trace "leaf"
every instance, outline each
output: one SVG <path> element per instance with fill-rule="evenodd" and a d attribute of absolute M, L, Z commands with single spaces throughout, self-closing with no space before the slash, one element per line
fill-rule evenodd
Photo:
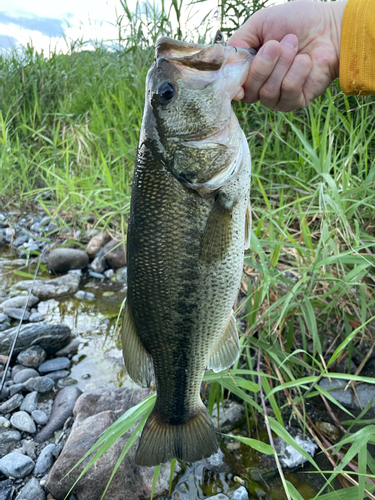
<path fill-rule="evenodd" d="M 258 440 L 241 436 L 229 434 L 226 434 L 226 436 L 230 437 L 239 441 L 264 454 L 269 455 L 273 455 L 274 453 L 274 448 L 270 445 Z"/>

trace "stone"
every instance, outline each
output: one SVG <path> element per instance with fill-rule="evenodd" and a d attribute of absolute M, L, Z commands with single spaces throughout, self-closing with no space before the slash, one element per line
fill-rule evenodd
<path fill-rule="evenodd" d="M 113 277 L 114 275 L 115 274 L 113 269 L 108 269 L 108 270 L 104 272 L 105 277 L 109 279 Z"/>
<path fill-rule="evenodd" d="M 9 388 L 5 386 L 3 386 L 3 387 L 0 391 L 0 401 L 5 400 L 3 399 L 8 399 L 9 395 Z"/>
<path fill-rule="evenodd" d="M 20 406 L 24 399 L 24 397 L 23 396 L 19 394 L 15 394 L 15 395 L 0 405 L 0 414 L 6 414 L 11 412 Z"/>
<path fill-rule="evenodd" d="M 33 439 L 25 439 L 24 441 L 23 439 L 22 449 L 22 453 L 28 456 L 34 460 L 36 460 L 37 456 L 36 455 L 36 445 Z"/>
<path fill-rule="evenodd" d="M 9 322 L 7 321 L 0 324 L 0 332 L 10 329 L 11 326 Z"/>
<path fill-rule="evenodd" d="M 7 315 L 2 312 L 0 314 L 0 324 L 5 322 L 9 320 L 7 319 L 9 319 Z M 0 306 L 1 308 L 1 303 Z"/>
<path fill-rule="evenodd" d="M 25 234 L 21 234 L 21 235 L 17 237 L 13 243 L 13 246 L 18 247 L 22 245 L 28 241 L 28 236 Z"/>
<path fill-rule="evenodd" d="M 35 424 L 33 420 L 27 412 L 23 411 L 18 411 L 13 414 L 10 420 L 13 426 L 14 427 L 19 430 L 26 432 L 31 433 L 31 434 L 36 432 L 36 428 Z"/>
<path fill-rule="evenodd" d="M 38 425 L 44 425 L 46 424 L 48 420 L 48 415 L 47 417 L 46 413 L 41 410 L 35 410 L 31 412 L 31 414 L 33 418 Z"/>
<path fill-rule="evenodd" d="M 30 308 L 37 304 L 40 300 L 32 294 L 30 296 L 19 296 L 11 298 L 7 300 L 6 300 L 0 304 L 0 309 L 4 310 L 6 308 L 18 308 L 23 309 L 27 303 L 26 307 Z"/>
<path fill-rule="evenodd" d="M 38 399 L 38 394 L 37 390 L 32 392 L 28 393 L 25 397 L 20 407 L 20 410 L 28 412 L 29 414 L 33 412 L 33 411 L 37 409 Z"/>
<path fill-rule="evenodd" d="M 274 437 L 274 443 L 275 449 L 279 456 L 279 459 L 282 467 L 292 469 L 299 467 L 301 464 L 305 463 L 307 459 L 305 457 L 289 444 L 279 437 Z M 299 446 L 313 457 L 315 452 L 318 447 L 307 435 L 298 434 L 293 438 Z"/>
<path fill-rule="evenodd" d="M 71 360 L 65 357 L 58 357 L 53 359 L 46 361 L 40 365 L 38 369 L 40 374 L 45 374 L 51 372 L 68 369 L 69 367 L 70 369 Z"/>
<path fill-rule="evenodd" d="M 56 352 L 56 356 L 67 356 L 71 354 L 76 354 L 79 348 L 79 347 L 83 341 L 79 338 L 73 338 L 66 346 Z"/>
<path fill-rule="evenodd" d="M 244 486 L 240 486 L 233 494 L 231 498 L 231 500 L 249 500 L 249 496 L 247 491 L 245 487 Z"/>
<path fill-rule="evenodd" d="M 35 322 L 33 323 L 44 321 L 45 319 L 45 317 L 41 314 L 38 312 L 34 312 L 32 313 L 31 313 L 29 318 L 29 322 Z"/>
<path fill-rule="evenodd" d="M 92 237 L 86 247 L 86 252 L 88 255 L 90 259 L 94 259 L 96 255 L 99 251 L 106 243 L 110 241 L 111 237 L 108 233 L 104 232 L 105 233 L 100 233 Z"/>
<path fill-rule="evenodd" d="M 21 326 L 16 346 L 14 350 L 14 354 L 17 355 L 23 350 L 34 345 L 40 345 L 47 353 L 51 354 L 57 351 L 67 345 L 71 339 L 71 330 L 67 325 L 61 324 L 55 324 L 37 323 Z M 9 352 L 12 342 L 19 327 L 14 327 L 0 334 L 0 352 Z"/>
<path fill-rule="evenodd" d="M 17 361 L 24 366 L 32 368 L 38 368 L 45 360 L 47 356 L 46 351 L 42 347 L 38 345 L 33 346 L 28 348 L 23 351 L 21 351 L 17 357 Z"/>
<path fill-rule="evenodd" d="M 13 430 L 7 430 L 9 431 L 1 432 L 0 437 L 0 453 L 1 455 L 5 455 L 10 452 L 21 439 L 21 434 L 19 431 Z"/>
<path fill-rule="evenodd" d="M 4 417 L 1 416 L 0 419 L 0 432 L 1 432 L 6 429 L 10 427 L 10 421 Z"/>
<path fill-rule="evenodd" d="M 222 493 L 220 493 L 211 497 L 208 497 L 212 500 L 229 500 L 228 496 Z"/>
<path fill-rule="evenodd" d="M 47 263 L 48 269 L 56 274 L 62 273 L 66 273 L 70 270 L 75 269 L 82 269 L 86 268 L 89 262 L 89 257 L 85 251 L 77 249 L 65 248 L 59 248 L 51 251 L 48 257 Z"/>
<path fill-rule="evenodd" d="M 12 500 L 14 493 L 15 489 L 13 485 L 13 482 L 9 479 L 8 479 L 4 481 L 0 481 L 0 500 Z"/>
<path fill-rule="evenodd" d="M 106 270 L 107 264 L 106 260 L 103 256 L 98 254 L 89 266 L 91 270 L 95 273 L 102 273 Z M 102 254 L 102 252 L 99 253 Z"/>
<path fill-rule="evenodd" d="M 43 376 L 39 377 L 35 377 L 28 380 L 25 384 L 25 389 L 29 391 L 36 391 L 39 393 L 44 394 L 49 392 L 54 386 L 54 381 L 48 377 L 46 376 Z"/>
<path fill-rule="evenodd" d="M 126 266 L 126 250 L 124 241 L 115 239 L 107 243 L 103 248 L 103 254 L 109 266 L 113 269 L 117 269 Z"/>
<path fill-rule="evenodd" d="M 39 374 L 35 369 L 31 368 L 27 368 L 24 370 L 20 371 L 15 375 L 14 375 L 13 379 L 16 384 L 23 383 L 30 379 L 31 378 L 40 376 L 39 375 Z"/>
<path fill-rule="evenodd" d="M 16 364 L 12 369 L 12 377 L 14 380 L 15 375 L 19 372 L 24 370 L 27 369 L 27 368 L 19 364 Z"/>
<path fill-rule="evenodd" d="M 330 378 L 323 378 L 319 385 L 324 389 L 329 390 L 332 397 L 342 404 L 350 408 L 361 409 L 365 408 L 372 399 L 372 408 L 375 408 L 375 387 L 371 384 L 364 383 L 355 386 L 356 395 L 349 389 L 345 390 L 345 388 L 349 382 L 349 380 Z"/>
<path fill-rule="evenodd" d="M 73 386 L 79 383 L 78 382 L 76 379 L 69 377 L 67 378 L 59 379 L 57 383 L 58 387 L 62 388 L 64 387 Z"/>
<path fill-rule="evenodd" d="M 114 278 L 114 281 L 122 283 L 127 283 L 127 267 L 123 267 L 116 270 Z"/>
<path fill-rule="evenodd" d="M 55 445 L 53 444 L 48 444 L 42 451 L 37 460 L 34 471 L 34 475 L 43 474 L 51 468 L 54 462 L 53 449 L 54 451 Z"/>
<path fill-rule="evenodd" d="M 55 382 L 59 381 L 58 380 L 66 378 L 70 373 L 68 370 L 59 370 L 57 371 L 48 373 L 48 377 L 52 379 Z"/>
<path fill-rule="evenodd" d="M 33 477 L 27 483 L 22 489 L 19 496 L 18 495 L 17 500 L 46 500 L 46 495 L 38 480 Z"/>
<path fill-rule="evenodd" d="M 11 453 L 4 456 L 0 461 L 0 470 L 6 477 L 22 478 L 28 475 L 34 469 L 35 465 L 34 461 L 31 458 L 20 453 Z"/>
<path fill-rule="evenodd" d="M 101 273 L 95 272 L 90 269 L 89 269 L 88 273 L 90 277 L 97 279 L 101 279 L 101 280 L 105 279 L 105 275 Z"/>
<path fill-rule="evenodd" d="M 89 292 L 86 292 L 82 290 L 80 290 L 76 292 L 75 297 L 80 300 L 87 300 L 92 301 L 96 300 L 96 298 L 94 294 Z"/>
<path fill-rule="evenodd" d="M 22 383 L 18 383 L 20 384 L 15 384 L 11 386 L 10 385 L 9 392 L 10 397 L 11 397 L 18 393 L 22 391 L 24 387 L 24 384 Z"/>
<path fill-rule="evenodd" d="M 214 406 L 212 414 L 212 419 L 215 427 L 219 429 L 228 428 L 234 428 L 237 422 L 243 418 L 244 414 L 244 407 L 240 404 L 233 401 L 226 401 L 223 408 L 221 404 L 218 412 L 217 405 Z M 219 416 L 219 423 L 218 420 L 218 414 Z"/>
<path fill-rule="evenodd" d="M 28 320 L 30 316 L 30 313 L 26 310 L 24 311 L 23 309 L 13 308 L 8 307 L 3 309 L 4 313 L 9 317 L 13 319 L 21 320 L 23 318 L 24 322 Z"/>
<path fill-rule="evenodd" d="M 59 298 L 70 294 L 74 294 L 78 289 L 80 281 L 80 276 L 73 274 L 67 274 L 67 275 L 47 280 L 37 280 L 35 283 L 31 280 L 26 280 L 18 282 L 13 285 L 13 288 L 28 291 L 32 288 L 33 294 L 42 300 L 48 300 L 52 298 Z"/>
<path fill-rule="evenodd" d="M 67 387 L 61 390 L 57 395 L 54 401 L 51 414 L 47 424 L 35 437 L 36 442 L 42 442 L 47 440 L 54 436 L 54 432 L 62 428 L 67 418 L 73 415 L 73 408 L 78 398 L 82 392 L 78 387 L 73 386 L 71 387 Z"/>

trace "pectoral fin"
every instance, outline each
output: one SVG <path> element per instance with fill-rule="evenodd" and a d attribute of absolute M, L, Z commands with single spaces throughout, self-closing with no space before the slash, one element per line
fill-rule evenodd
<path fill-rule="evenodd" d="M 136 331 L 133 319 L 129 305 L 126 302 L 121 337 L 123 349 L 123 353 L 126 369 L 131 379 L 142 387 L 149 387 L 154 377 L 153 363 L 151 355 L 146 350 Z"/>
<path fill-rule="evenodd" d="M 223 195 L 219 195 L 215 202 L 208 218 L 201 242 L 200 260 L 204 264 L 208 264 L 220 261 L 225 257 L 231 244 L 233 227 L 232 216 L 233 203 L 225 199 Z"/>
<path fill-rule="evenodd" d="M 239 340 L 234 313 L 232 312 L 227 325 L 225 329 L 211 353 L 207 367 L 215 372 L 221 371 L 232 366 L 239 356 L 240 352 L 240 347 Z"/>
<path fill-rule="evenodd" d="M 245 250 L 249 248 L 250 248 L 251 228 L 252 219 L 251 214 L 251 208 L 250 201 L 249 201 L 246 212 L 245 221 L 245 239 L 244 246 Z"/>

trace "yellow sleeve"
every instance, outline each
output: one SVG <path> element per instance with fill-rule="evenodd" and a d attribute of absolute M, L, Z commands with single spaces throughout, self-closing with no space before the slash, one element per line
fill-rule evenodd
<path fill-rule="evenodd" d="M 348 0 L 344 14 L 341 33 L 340 60 L 340 84 L 342 89 L 345 94 L 354 95 L 362 95 L 375 94 L 375 0 Z"/>

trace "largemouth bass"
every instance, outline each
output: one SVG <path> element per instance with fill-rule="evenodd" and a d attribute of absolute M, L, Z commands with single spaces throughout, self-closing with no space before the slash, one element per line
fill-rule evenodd
<path fill-rule="evenodd" d="M 249 245 L 250 231 L 249 191 L 250 187 L 250 156 L 247 142 L 232 108 L 232 101 L 243 85 L 253 56 L 247 49 L 210 45 L 189 44 L 162 37 L 157 43 L 155 60 L 147 75 L 145 105 L 138 149 L 127 238 L 128 291 L 123 323 L 122 340 L 125 363 L 129 376 L 140 385 L 147 388 L 155 378 L 157 391 L 155 406 L 143 430 L 136 456 L 137 464 L 149 466 L 157 465 L 175 457 L 190 462 L 209 456 L 217 451 L 218 445 L 212 421 L 200 397 L 201 382 L 206 369 L 220 371 L 231 366 L 239 356 L 240 348 L 233 308 L 241 280 L 244 248 Z"/>

